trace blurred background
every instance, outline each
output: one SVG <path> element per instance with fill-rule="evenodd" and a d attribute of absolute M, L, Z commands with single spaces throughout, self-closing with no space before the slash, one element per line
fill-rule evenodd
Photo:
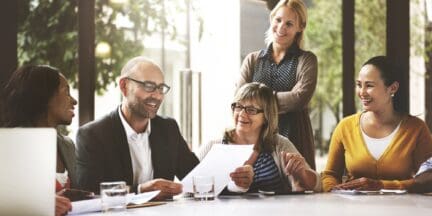
<path fill-rule="evenodd" d="M 24 64 L 48 64 L 59 68 L 67 77 L 73 89 L 73 96 L 79 99 L 79 106 L 72 124 L 64 129 L 73 140 L 79 125 L 100 117 L 116 108 L 122 99 L 116 82 L 122 66 L 132 57 L 142 55 L 152 58 L 163 68 L 166 81 L 171 87 L 158 114 L 174 117 L 179 123 L 182 133 L 192 149 L 196 150 L 200 144 L 219 137 L 224 129 L 232 125 L 230 105 L 234 92 L 234 86 L 243 58 L 250 52 L 265 48 L 264 33 L 269 26 L 269 11 L 278 1 L 251 0 L 78 0 L 5 0 L 0 3 L 0 27 L 2 31 L 0 50 L 0 84 L 4 82 L 13 70 Z M 425 120 L 431 129 L 432 92 L 430 58 L 432 54 L 431 40 L 432 0 L 403 0 L 399 1 L 383 0 L 305 0 L 308 8 L 305 49 L 316 53 L 319 63 L 317 88 L 310 104 L 310 115 L 313 123 L 317 160 L 317 170 L 321 171 L 325 163 L 331 133 L 337 123 L 345 116 L 360 110 L 354 94 L 354 78 L 365 60 L 376 55 L 390 55 L 407 54 L 401 63 L 406 62 L 402 70 L 408 78 L 406 92 L 410 113 Z M 396 34 L 398 30 L 405 32 L 407 36 Z"/>

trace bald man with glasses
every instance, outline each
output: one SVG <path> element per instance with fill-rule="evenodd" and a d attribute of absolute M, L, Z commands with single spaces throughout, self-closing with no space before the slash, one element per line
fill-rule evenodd
<path fill-rule="evenodd" d="M 89 123 L 79 128 L 77 135 L 77 166 L 78 186 L 83 189 L 93 191 L 99 191 L 99 182 L 112 181 L 124 181 L 129 185 L 131 190 L 138 193 L 156 190 L 162 190 L 156 198 L 160 200 L 167 199 L 182 192 L 182 185 L 172 181 L 176 175 L 180 180 L 199 163 L 198 159 L 190 150 L 180 132 L 177 124 L 174 119 L 158 116 L 157 112 L 165 96 L 171 88 L 164 81 L 164 76 L 159 66 L 149 59 L 141 56 L 132 59 L 122 68 L 119 86 L 124 99 L 117 109 L 100 119 Z"/>

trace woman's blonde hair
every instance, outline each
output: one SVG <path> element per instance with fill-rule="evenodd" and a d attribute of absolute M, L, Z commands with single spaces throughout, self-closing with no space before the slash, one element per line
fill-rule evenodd
<path fill-rule="evenodd" d="M 292 9 L 296 14 L 299 26 L 303 30 L 295 35 L 295 42 L 298 46 L 299 48 L 303 48 L 304 38 L 304 31 L 306 27 L 307 21 L 307 10 L 306 6 L 302 0 L 282 0 L 277 3 L 277 4 L 272 10 L 270 13 L 269 20 L 270 18 L 270 24 L 272 23 L 272 20 L 279 9 L 283 7 L 288 7 Z M 271 24 L 268 30 L 266 31 L 265 36 L 265 42 L 268 46 L 273 41 L 272 32 L 272 27 Z"/>
<path fill-rule="evenodd" d="M 248 83 L 240 87 L 237 91 L 233 102 L 250 101 L 254 101 L 260 106 L 263 111 L 265 121 L 260 133 L 260 137 L 259 142 L 254 146 L 254 150 L 256 150 L 259 152 L 265 151 L 266 152 L 272 152 L 276 144 L 276 139 L 278 131 L 278 109 L 276 99 L 274 95 L 272 90 L 264 84 L 256 82 L 251 82 L 253 83 Z M 226 131 L 224 138 L 228 141 L 233 142 L 233 135 L 234 129 Z"/>

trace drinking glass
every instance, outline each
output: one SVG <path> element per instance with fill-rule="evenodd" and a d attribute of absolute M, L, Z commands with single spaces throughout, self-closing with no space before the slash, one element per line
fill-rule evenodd
<path fill-rule="evenodd" d="M 102 205 L 102 211 L 105 212 L 112 212 L 125 211 L 126 209 L 127 201 L 128 187 L 127 187 L 125 182 L 123 181 L 118 181 L 116 182 L 104 182 L 100 183 L 100 190 Z"/>
<path fill-rule="evenodd" d="M 194 199 L 197 200 L 207 201 L 208 200 L 214 200 L 215 196 L 215 190 L 214 177 L 212 176 L 193 176 L 193 183 Z"/>

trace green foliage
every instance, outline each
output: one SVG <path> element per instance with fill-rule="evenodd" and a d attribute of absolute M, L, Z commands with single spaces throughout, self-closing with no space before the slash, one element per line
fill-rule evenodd
<path fill-rule="evenodd" d="M 339 120 L 339 109 L 342 98 L 341 83 L 342 85 L 342 60 L 341 21 L 342 13 L 341 4 L 341 0 L 336 1 L 316 0 L 313 3 L 313 7 L 309 8 L 308 15 L 308 22 L 306 32 L 306 46 L 318 56 L 318 82 L 316 90 L 311 102 L 312 109 L 320 109 L 319 112 L 322 112 L 323 106 L 327 106 L 332 112 L 335 118 Z"/>
<path fill-rule="evenodd" d="M 376 0 L 372 1 L 368 0 L 356 0 L 355 9 L 355 74 L 357 75 L 361 68 L 364 62 L 374 56 L 381 55 L 386 55 L 386 0 Z M 355 97 L 356 101 L 357 109 L 360 109 L 360 104 L 357 97 Z"/>
<path fill-rule="evenodd" d="M 59 68 L 65 76 L 69 78 L 72 83 L 76 83 L 77 77 L 75 71 L 77 71 L 77 40 L 76 1 L 53 1 L 43 0 L 37 1 L 23 0 L 19 0 L 18 25 L 18 34 L 17 36 L 19 65 L 28 64 L 48 64 Z"/>
<path fill-rule="evenodd" d="M 356 0 L 355 7 L 355 51 L 356 55 L 355 62 L 355 69 L 356 75 L 361 67 L 363 63 L 373 56 L 382 55 L 386 55 L 386 0 Z"/>
<path fill-rule="evenodd" d="M 96 90 L 100 95 L 118 76 L 122 66 L 130 58 L 144 53 L 143 41 L 149 36 L 155 33 L 160 33 L 164 28 L 164 33 L 172 39 L 176 39 L 177 31 L 171 15 L 175 12 L 185 11 L 185 0 L 165 1 L 165 14 L 162 0 L 130 0 L 124 5 L 113 5 L 107 0 L 96 0 L 95 5 L 95 44 L 106 41 L 111 47 L 111 52 L 109 56 L 104 58 L 96 57 Z M 78 1 L 46 0 L 19 0 L 18 41 L 18 53 L 19 65 L 28 64 L 48 64 L 59 68 L 76 89 L 78 80 Z M 116 23 L 119 16 L 124 17 L 132 23 L 132 27 L 121 26 Z"/>
<path fill-rule="evenodd" d="M 317 89 L 311 103 L 312 108 L 318 108 L 324 105 L 331 110 L 337 122 L 340 120 L 340 110 L 342 98 L 342 30 L 342 0 L 334 1 L 314 0 L 312 7 L 308 10 L 309 21 L 306 33 L 306 43 L 309 49 L 313 50 L 318 57 L 318 63 L 319 73 Z M 385 54 L 386 40 L 386 0 L 356 0 L 355 7 L 355 74 L 359 71 L 362 64 L 372 56 Z"/>

